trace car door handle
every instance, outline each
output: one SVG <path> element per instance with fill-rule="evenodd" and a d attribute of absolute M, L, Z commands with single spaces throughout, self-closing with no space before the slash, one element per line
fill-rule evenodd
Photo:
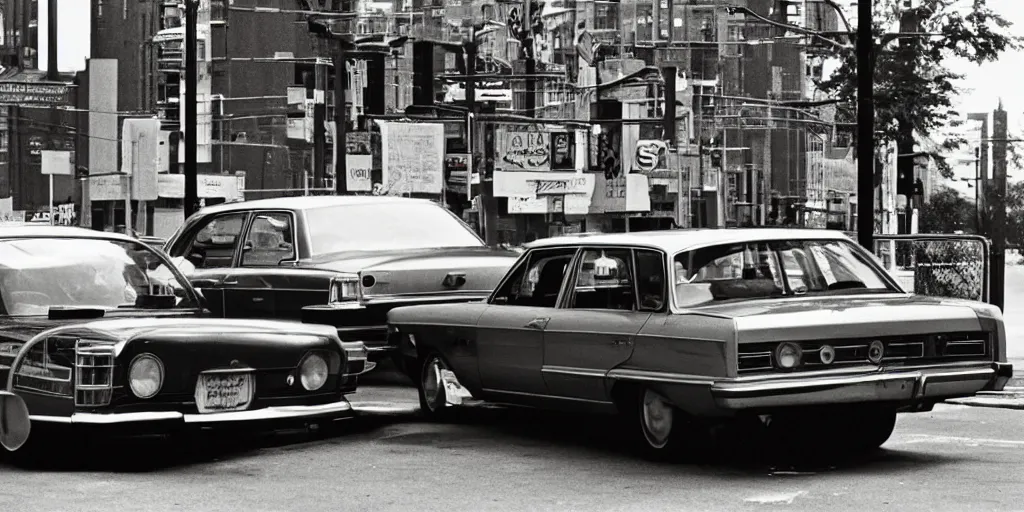
<path fill-rule="evenodd" d="M 231 280 L 225 280 L 220 283 L 223 285 L 237 285 L 238 283 L 238 281 L 233 279 Z"/>
<path fill-rule="evenodd" d="M 550 317 L 539 317 L 532 320 L 525 325 L 526 328 L 531 328 L 540 330 L 544 329 L 550 320 Z"/>
<path fill-rule="evenodd" d="M 632 339 L 620 338 L 618 339 L 614 339 L 612 342 L 613 345 L 620 346 L 625 346 L 632 345 Z"/>

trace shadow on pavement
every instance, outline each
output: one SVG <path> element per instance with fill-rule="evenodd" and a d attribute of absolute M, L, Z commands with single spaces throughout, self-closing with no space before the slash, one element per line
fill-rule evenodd
<path fill-rule="evenodd" d="M 419 448 L 470 449 L 478 453 L 515 451 L 520 456 L 538 456 L 536 448 L 552 447 L 551 456 L 577 456 L 582 460 L 602 459 L 634 462 L 705 473 L 719 477 L 763 475 L 796 477 L 826 472 L 886 472 L 910 468 L 919 469 L 962 462 L 963 458 L 919 452 L 880 450 L 857 457 L 819 456 L 820 451 L 811 447 L 798 453 L 788 453 L 754 427 L 720 432 L 707 456 L 687 457 L 671 463 L 647 462 L 630 452 L 624 443 L 620 424 L 610 417 L 563 414 L 516 408 L 474 408 L 463 410 L 452 424 L 432 425 L 423 423 L 415 413 L 389 416 L 362 416 L 313 431 L 242 435 L 205 434 L 161 440 L 78 439 L 42 452 L 32 459 L 12 465 L 0 455 L 0 471 L 20 469 L 51 471 L 132 472 L 155 472 L 234 459 L 258 457 L 266 450 L 295 452 L 362 443 L 375 443 L 400 447 L 402 453 L 415 453 Z M 429 457 L 431 452 L 424 451 L 422 456 Z"/>

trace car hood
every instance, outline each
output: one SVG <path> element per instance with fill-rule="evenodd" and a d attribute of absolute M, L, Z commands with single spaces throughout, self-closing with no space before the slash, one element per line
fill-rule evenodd
<path fill-rule="evenodd" d="M 87 336 L 98 336 L 110 341 L 125 342 L 138 337 L 172 337 L 183 343 L 214 337 L 233 338 L 245 338 L 247 343 L 266 344 L 303 344 L 303 340 L 330 338 L 336 336 L 336 331 L 328 326 L 264 320 L 238 319 L 200 318 L 190 315 L 181 316 L 112 318 L 93 320 L 53 320 L 35 317 L 28 318 L 6 319 L 4 325 L 0 327 L 0 341 L 17 342 L 22 343 L 47 330 L 58 330 L 64 333 Z"/>
<path fill-rule="evenodd" d="M 790 298 L 737 302 L 696 308 L 700 313 L 730 318 L 735 322 L 737 342 L 795 341 L 828 338 L 843 338 L 905 335 L 944 332 L 976 332 L 984 329 L 977 311 L 990 309 L 988 305 L 969 301 L 900 294 L 888 294 L 884 296 L 847 295 L 843 296 Z"/>

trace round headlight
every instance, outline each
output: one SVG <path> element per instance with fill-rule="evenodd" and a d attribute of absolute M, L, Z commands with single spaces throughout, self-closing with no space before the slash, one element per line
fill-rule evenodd
<path fill-rule="evenodd" d="M 319 389 L 326 383 L 328 375 L 329 369 L 327 361 L 320 354 L 311 353 L 305 357 L 300 365 L 299 372 L 300 380 L 303 387 L 309 391 L 315 391 Z"/>
<path fill-rule="evenodd" d="M 129 367 L 129 385 L 131 390 L 138 398 L 147 399 L 156 395 L 160 390 L 162 386 L 164 375 L 164 370 L 162 362 L 154 355 L 150 354 L 141 354 L 134 358 Z"/>
<path fill-rule="evenodd" d="M 834 348 L 829 345 L 824 345 L 820 348 L 819 355 L 822 363 L 828 365 L 834 362 L 836 354 Z"/>
<path fill-rule="evenodd" d="M 799 345 L 790 342 L 786 342 L 779 345 L 776 351 L 776 361 L 779 367 L 785 369 L 791 369 L 796 367 L 801 363 L 802 351 Z"/>
<path fill-rule="evenodd" d="M 869 345 L 868 350 L 868 358 L 871 363 L 875 364 L 879 364 L 882 360 L 884 356 L 884 347 L 883 343 L 879 340 L 875 340 Z"/>

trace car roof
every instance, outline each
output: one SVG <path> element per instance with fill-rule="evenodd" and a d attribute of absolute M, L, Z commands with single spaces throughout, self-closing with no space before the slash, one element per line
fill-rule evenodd
<path fill-rule="evenodd" d="M 257 209 L 304 210 L 335 206 L 348 206 L 374 204 L 436 204 L 429 200 L 396 196 L 307 196 L 285 197 L 251 200 L 226 203 L 206 207 L 199 211 L 205 214 L 210 214 Z"/>
<path fill-rule="evenodd" d="M 847 235 L 839 231 L 814 229 L 770 228 L 730 228 L 728 229 L 684 229 L 605 234 L 595 233 L 586 233 L 541 239 L 525 245 L 529 248 L 558 247 L 584 245 L 641 246 L 659 249 L 671 254 L 706 246 L 754 241 L 803 240 L 851 240 Z"/>
<path fill-rule="evenodd" d="M 27 223 L 25 224 L 0 224 L 0 239 L 9 238 L 34 237 L 56 237 L 79 238 L 130 241 L 139 241 L 134 238 L 120 233 L 100 231 L 77 227 L 67 226 L 52 226 L 48 224 L 37 224 Z"/>

